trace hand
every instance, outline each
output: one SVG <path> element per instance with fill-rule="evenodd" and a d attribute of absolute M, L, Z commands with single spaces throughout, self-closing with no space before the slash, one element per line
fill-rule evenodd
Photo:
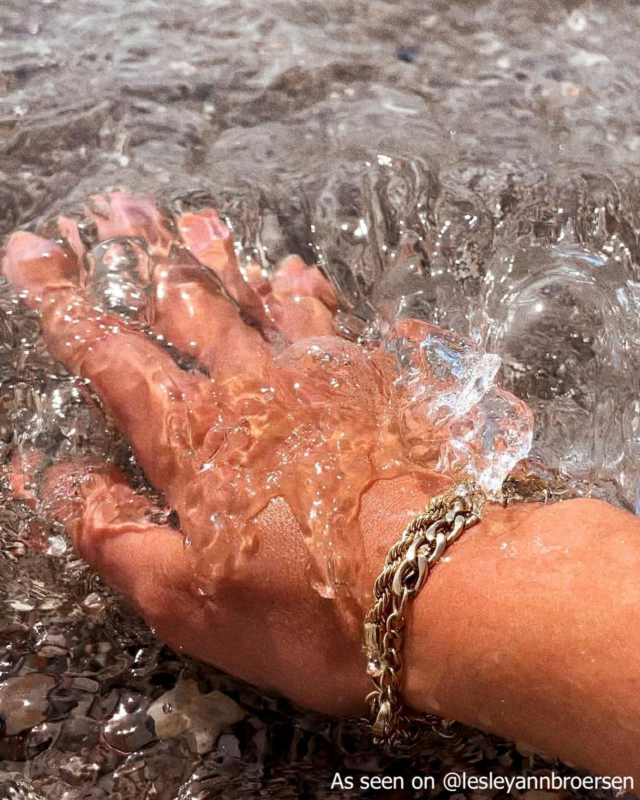
<path fill-rule="evenodd" d="M 78 551 L 106 581 L 129 598 L 161 639 L 177 650 L 187 652 L 262 687 L 287 695 L 303 705 L 332 713 L 358 711 L 369 688 L 361 646 L 361 624 L 387 550 L 429 496 L 445 487 L 447 480 L 409 459 L 389 412 L 390 376 L 386 354 L 376 347 L 365 348 L 336 335 L 333 320 L 338 300 L 323 274 L 292 257 L 282 262 L 269 281 L 252 262 L 241 273 L 229 230 L 210 209 L 166 221 L 149 198 L 116 193 L 93 200 L 88 211 L 101 244 L 87 250 L 77 224 L 68 217 L 58 220 L 63 243 L 20 232 L 9 239 L 3 271 L 29 305 L 39 310 L 49 351 L 69 369 L 86 379 L 127 438 L 152 485 L 164 494 L 174 524 L 159 524 L 160 514 L 147 497 L 135 493 L 113 464 L 61 464 L 49 471 L 43 492 L 49 511 L 68 526 Z M 423 323 L 403 322 L 405 337 L 425 335 Z M 196 367 L 182 370 L 165 344 Z M 104 309 L 110 305 L 126 311 L 128 320 Z"/>
<path fill-rule="evenodd" d="M 269 282 L 251 262 L 240 272 L 228 230 L 212 210 L 182 215 L 169 226 L 149 199 L 117 193 L 93 200 L 89 213 L 102 243 L 87 251 L 75 221 L 59 220 L 64 245 L 22 232 L 8 240 L 3 271 L 29 305 L 38 309 L 52 356 L 86 379 L 126 436 L 153 486 L 164 493 L 167 507 L 159 510 L 109 463 L 59 464 L 48 471 L 41 491 L 46 508 L 72 532 L 77 549 L 104 579 L 132 601 L 159 636 L 170 645 L 313 709 L 336 714 L 361 712 L 370 687 L 360 646 L 360 627 L 387 552 L 406 524 L 448 481 L 428 468 L 449 434 L 445 425 L 430 428 L 422 411 L 430 392 L 405 393 L 384 347 L 362 347 L 335 335 L 332 322 L 337 300 L 322 274 L 292 258 L 281 264 Z M 640 545 L 637 517 L 589 499 L 537 507 L 488 505 L 482 522 L 456 544 L 449 564 L 440 563 L 408 613 L 403 682 L 404 698 L 415 708 L 476 725 L 603 772 L 639 776 L 638 626 Z M 529 420 L 516 399 L 495 389 L 489 410 L 506 405 L 513 411 L 505 428 L 497 415 L 486 414 L 494 438 L 483 436 L 477 463 L 492 477 L 487 454 L 503 458 L 511 445 L 526 442 Z M 426 340 L 448 336 L 420 322 L 398 322 L 393 341 L 406 344 L 401 359 Z M 192 369 L 181 369 L 171 352 L 192 360 Z M 474 447 L 473 427 L 456 443 Z M 129 320 L 103 309 L 115 305 Z"/>

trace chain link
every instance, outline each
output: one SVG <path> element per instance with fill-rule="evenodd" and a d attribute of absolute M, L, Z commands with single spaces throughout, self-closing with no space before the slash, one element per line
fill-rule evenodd
<path fill-rule="evenodd" d="M 390 549 L 383 569 L 374 585 L 374 604 L 366 616 L 364 626 L 364 647 L 368 662 L 367 670 L 375 688 L 367 697 L 372 719 L 373 739 L 376 744 L 386 743 L 401 749 L 410 749 L 431 733 L 435 732 L 450 740 L 456 736 L 455 723 L 441 719 L 433 715 L 410 715 L 405 711 L 401 697 L 402 652 L 404 643 L 405 611 L 408 602 L 416 596 L 427 579 L 431 566 L 438 562 L 446 550 L 462 533 L 480 520 L 486 496 L 469 481 L 462 480 L 432 499 L 426 509 L 408 524 L 401 538 Z"/>

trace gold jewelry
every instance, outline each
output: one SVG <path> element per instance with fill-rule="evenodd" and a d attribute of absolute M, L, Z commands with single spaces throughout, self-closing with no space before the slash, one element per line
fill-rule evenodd
<path fill-rule="evenodd" d="M 461 480 L 431 500 L 425 510 L 407 525 L 400 540 L 391 547 L 382 572 L 376 581 L 374 589 L 374 604 L 366 616 L 364 626 L 364 647 L 368 662 L 367 670 L 375 688 L 367 698 L 371 714 L 374 743 L 386 743 L 404 748 L 411 748 L 427 734 L 434 731 L 447 738 L 452 738 L 454 723 L 443 720 L 434 715 L 414 714 L 404 708 L 401 696 L 401 679 L 404 617 L 407 602 L 415 598 L 428 577 L 430 568 L 440 559 L 449 545 L 480 520 L 486 497 L 470 480 Z"/>

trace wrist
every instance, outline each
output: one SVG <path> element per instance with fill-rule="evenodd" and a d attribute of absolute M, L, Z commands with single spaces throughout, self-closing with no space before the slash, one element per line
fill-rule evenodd
<path fill-rule="evenodd" d="M 409 706 L 479 727 L 599 772 L 614 774 L 634 774 L 640 742 L 637 655 L 640 650 L 638 615 L 640 595 L 636 577 L 640 564 L 639 519 L 596 500 L 574 500 L 547 506 L 524 504 L 505 509 L 493 504 L 487 506 L 483 521 L 465 534 L 446 554 L 448 558 L 437 566 L 408 611 L 404 650 L 403 695 Z"/>
<path fill-rule="evenodd" d="M 363 594 L 366 598 L 365 613 L 373 599 L 373 584 L 382 570 L 389 550 L 400 538 L 407 524 L 420 513 L 434 496 L 444 491 L 450 485 L 451 480 L 435 472 L 417 471 L 387 480 L 378 481 L 363 495 L 360 512 L 360 525 L 367 567 L 364 578 L 366 584 Z"/>
<path fill-rule="evenodd" d="M 502 697 L 491 697 L 491 702 L 484 703 L 486 692 L 493 689 L 497 661 L 504 664 L 505 658 L 517 658 L 517 653 L 506 632 L 510 624 L 517 624 L 520 614 L 514 586 L 529 581 L 530 574 L 525 574 L 519 558 L 519 531 L 540 506 L 536 504 L 519 505 L 508 508 L 490 502 L 485 508 L 482 521 L 464 534 L 445 554 L 432 571 L 422 590 L 408 608 L 403 691 L 407 703 L 415 709 L 493 731 L 500 728 Z"/>

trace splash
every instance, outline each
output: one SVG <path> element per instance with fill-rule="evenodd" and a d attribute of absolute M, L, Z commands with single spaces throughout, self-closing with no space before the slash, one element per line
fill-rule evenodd
<path fill-rule="evenodd" d="M 532 437 L 532 416 L 525 404 L 495 385 L 500 360 L 465 338 L 418 320 L 398 320 L 379 335 L 350 341 L 340 336 L 333 318 L 339 304 L 330 284 L 316 268 L 289 257 L 269 277 L 254 263 L 239 264 L 230 230 L 212 208 L 165 219 L 149 197 L 117 193 L 93 199 L 87 211 L 100 241 L 87 248 L 67 218 L 61 243 L 24 233 L 16 234 L 8 244 L 4 270 L 28 304 L 40 311 L 50 350 L 64 364 L 87 379 L 133 445 L 137 457 L 151 481 L 177 513 L 202 594 L 213 593 L 219 581 L 234 574 L 240 563 L 268 545 L 257 519 L 271 501 L 283 497 L 296 520 L 310 556 L 309 581 L 325 597 L 349 594 L 362 603 L 360 571 L 365 555 L 343 559 L 345 548 L 362 547 L 359 514 L 361 496 L 377 482 L 412 473 L 426 477 L 435 470 L 449 476 L 470 475 L 495 498 L 509 470 L 528 453 Z M 93 477 L 85 512 L 108 528 L 133 517 L 138 507 L 119 478 Z M 190 357 L 192 370 L 178 370 L 168 347 L 180 357 Z"/>

